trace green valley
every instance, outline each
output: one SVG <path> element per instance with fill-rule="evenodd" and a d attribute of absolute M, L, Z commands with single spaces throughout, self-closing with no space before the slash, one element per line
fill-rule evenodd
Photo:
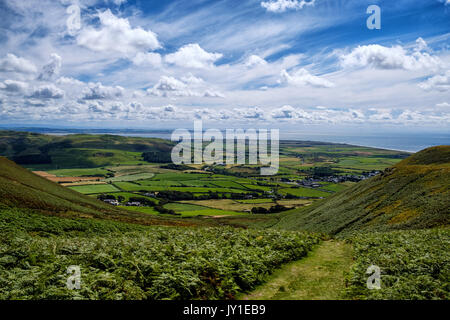
<path fill-rule="evenodd" d="M 280 141 L 280 170 L 275 176 L 260 176 L 256 165 L 170 165 L 165 160 L 174 144 L 161 139 L 137 138 L 102 135 L 80 135 L 54 136 L 3 131 L 0 135 L 0 166 L 0 299 L 448 299 L 450 274 L 448 267 L 450 195 L 450 146 L 433 147 L 415 154 L 340 144 L 297 141 Z M 65 288 L 65 272 L 68 265 L 81 266 L 84 286 L 80 291 Z M 367 268 L 371 265 L 380 266 L 382 289 L 374 291 L 366 288 Z"/>

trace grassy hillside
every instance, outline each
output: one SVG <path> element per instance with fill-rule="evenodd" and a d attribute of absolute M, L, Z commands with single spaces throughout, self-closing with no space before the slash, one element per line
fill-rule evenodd
<path fill-rule="evenodd" d="M 89 219 L 65 219 L 25 213 L 14 208 L 10 213 L 0 212 L 0 300 L 15 299 L 118 299 L 233 299 L 236 294 L 253 289 L 260 284 L 278 267 L 284 263 L 303 258 L 321 240 L 318 236 L 297 232 L 269 230 L 247 230 L 227 227 L 215 228 L 179 228 L 159 226 L 141 226 Z M 69 290 L 66 285 L 68 266 L 80 266 L 81 276 L 81 290 Z"/>
<path fill-rule="evenodd" d="M 21 164 L 37 168 L 55 169 L 66 168 L 90 168 L 118 164 L 135 164 L 144 163 L 141 156 L 143 152 L 158 152 L 165 153 L 170 152 L 173 144 L 169 141 L 153 138 L 148 138 L 128 137 L 109 135 L 91 135 L 79 134 L 63 136 L 55 136 L 24 132 L 6 131 L 0 131 L 0 155 L 7 157 Z"/>
<path fill-rule="evenodd" d="M 327 199 L 312 206 L 301 209 L 282 218 L 276 227 L 285 229 L 317 231 L 335 235 L 344 235 L 359 231 L 386 231 L 406 229 L 418 229 L 449 225 L 450 218 L 450 146 L 440 146 L 424 150 L 406 159 L 375 177 L 356 184 L 351 187 L 332 196 Z"/>
<path fill-rule="evenodd" d="M 0 209 L 14 208 L 25 209 L 29 212 L 38 212 L 71 218 L 97 218 L 144 224 L 163 224 L 178 225 L 184 223 L 166 219 L 160 219 L 156 217 L 136 212 L 121 210 L 90 197 L 85 196 L 34 174 L 28 170 L 3 157 L 0 157 Z"/>

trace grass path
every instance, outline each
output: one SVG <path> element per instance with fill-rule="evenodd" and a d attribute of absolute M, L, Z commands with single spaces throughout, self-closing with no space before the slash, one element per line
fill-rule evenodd
<path fill-rule="evenodd" d="M 259 287 L 251 293 L 240 298 L 244 300 L 328 300 L 343 299 L 342 293 L 344 286 L 344 273 L 349 270 L 352 263 L 352 253 L 350 245 L 340 241 L 330 240 L 322 243 L 305 258 L 286 265 L 274 273 L 265 284 Z"/>

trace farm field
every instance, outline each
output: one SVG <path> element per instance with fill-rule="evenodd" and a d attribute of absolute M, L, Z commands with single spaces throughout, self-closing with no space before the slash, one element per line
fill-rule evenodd
<path fill-rule="evenodd" d="M 202 165 L 193 166 L 192 169 L 179 170 L 167 169 L 163 165 L 147 163 L 140 161 L 137 153 L 122 145 L 120 151 L 109 147 L 95 151 L 90 147 L 95 143 L 89 142 L 89 147 L 82 142 L 79 156 L 84 158 L 77 168 L 50 170 L 41 174 L 50 176 L 54 175 L 57 182 L 78 192 L 95 197 L 106 195 L 122 200 L 122 206 L 133 197 L 145 197 L 143 193 L 171 194 L 164 208 L 176 207 L 175 212 L 184 216 L 193 215 L 209 215 L 213 216 L 249 214 L 254 207 L 269 209 L 276 204 L 289 208 L 293 208 L 309 205 L 313 202 L 331 195 L 347 188 L 347 183 L 321 183 L 319 188 L 308 188 L 296 186 L 296 182 L 285 183 L 283 179 L 293 179 L 290 181 L 298 181 L 308 176 L 308 170 L 325 165 L 335 170 L 340 166 L 340 174 L 358 173 L 366 165 L 373 168 L 395 162 L 399 159 L 389 159 L 389 154 L 394 153 L 393 157 L 398 157 L 397 153 L 389 151 L 381 151 L 358 147 L 322 145 L 297 149 L 282 145 L 281 166 L 279 174 L 273 177 L 260 177 L 255 166 L 235 166 L 226 166 L 228 172 L 222 173 L 205 171 Z M 96 168 L 82 168 L 83 162 L 102 157 L 115 160 L 107 164 L 96 159 Z M 175 204 L 198 204 L 197 210 L 185 210 Z M 154 214 L 159 214 L 154 208 L 140 206 L 141 209 L 129 209 Z M 285 142 L 289 144 L 297 144 L 294 142 Z M 298 150 L 305 153 L 297 154 Z M 67 162 L 69 167 L 74 164 Z"/>
<path fill-rule="evenodd" d="M 85 194 L 92 194 L 107 193 L 116 191 L 120 191 L 114 186 L 109 184 L 106 184 L 102 185 L 86 185 L 70 187 L 69 188 L 80 193 Z"/>
<path fill-rule="evenodd" d="M 105 176 L 109 171 L 105 169 L 101 168 L 87 168 L 83 169 L 67 169 L 53 170 L 49 170 L 48 173 L 60 177 L 72 177 L 77 176 L 81 177 L 90 176 Z"/>
<path fill-rule="evenodd" d="M 137 181 L 151 178 L 156 174 L 152 173 L 138 173 L 134 174 L 119 176 L 113 178 L 109 178 L 104 181 L 108 182 L 124 182 Z"/>
<path fill-rule="evenodd" d="M 254 202 L 244 202 L 238 200 L 226 199 L 221 199 L 217 200 L 202 200 L 180 201 L 183 203 L 190 204 L 223 210 L 227 210 L 243 212 L 250 212 L 255 206 L 264 208 L 268 209 L 276 204 L 276 203 L 280 205 L 285 206 L 289 208 L 299 207 L 311 204 L 313 201 L 303 200 L 279 200 L 275 203 L 273 200 L 269 199 L 270 201 L 257 202 L 257 200 Z"/>
<path fill-rule="evenodd" d="M 250 212 L 255 205 L 251 204 L 240 203 L 230 199 L 223 199 L 219 200 L 203 200 L 183 201 L 183 203 L 192 204 L 212 208 L 223 210 L 237 211 L 242 212 Z M 258 204 L 258 207 L 263 207 L 268 209 L 275 204 L 272 202 L 267 202 L 265 203 Z"/>
<path fill-rule="evenodd" d="M 138 212 L 148 214 L 157 215 L 160 213 L 157 211 L 152 207 L 142 207 L 124 206 L 119 206 L 119 208 L 126 210 Z"/>
<path fill-rule="evenodd" d="M 288 188 L 280 189 L 280 192 L 285 195 L 288 194 L 299 197 L 327 197 L 331 195 L 331 193 L 315 189 L 309 188 L 304 188 L 300 187 L 298 188 Z"/>

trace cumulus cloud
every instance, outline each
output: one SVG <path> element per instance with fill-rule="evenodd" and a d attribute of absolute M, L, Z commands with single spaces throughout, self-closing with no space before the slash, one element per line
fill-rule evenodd
<path fill-rule="evenodd" d="M 61 77 L 55 81 L 57 82 L 55 83 L 62 85 L 80 86 L 84 85 L 84 82 L 78 80 L 70 77 Z"/>
<path fill-rule="evenodd" d="M 235 109 L 240 116 L 245 119 L 265 119 L 265 111 L 258 107 L 253 107 L 251 108 L 239 109 Z"/>
<path fill-rule="evenodd" d="M 28 74 L 37 72 L 37 69 L 35 65 L 30 61 L 24 58 L 18 57 L 14 54 L 8 53 L 4 58 L 0 59 L 0 72 L 5 72 L 24 73 L 28 73 Z"/>
<path fill-rule="evenodd" d="M 320 88 L 329 88 L 334 87 L 334 84 L 330 81 L 326 79 L 310 74 L 306 69 L 302 68 L 295 71 L 290 74 L 284 69 L 281 73 L 281 78 L 279 82 L 282 84 L 286 84 L 296 86 L 310 86 Z"/>
<path fill-rule="evenodd" d="M 155 50 L 161 47 L 156 34 L 149 30 L 145 30 L 139 27 L 133 29 L 127 19 L 117 18 L 109 9 L 98 14 L 100 21 L 100 28 L 96 29 L 89 27 L 83 28 L 80 32 L 77 38 L 77 43 L 94 51 L 101 52 L 113 52 L 127 55 L 134 55 L 139 52 L 151 50 Z"/>
<path fill-rule="evenodd" d="M 89 83 L 89 87 L 83 90 L 83 95 L 82 100 L 108 100 L 120 98 L 124 95 L 124 88 L 118 86 L 112 87 L 104 86 L 100 83 Z"/>
<path fill-rule="evenodd" d="M 178 66 L 189 68 L 207 69 L 213 67 L 215 62 L 223 56 L 222 54 L 218 53 L 210 53 L 201 48 L 199 44 L 195 43 L 193 44 L 189 44 L 182 47 L 175 53 L 169 54 L 165 57 L 165 61 L 170 64 L 174 64 Z"/>
<path fill-rule="evenodd" d="M 225 96 L 221 93 L 205 87 L 206 85 L 203 79 L 196 77 L 191 74 L 186 76 L 179 79 L 169 76 L 162 76 L 156 85 L 151 88 L 147 90 L 148 94 L 155 96 L 162 97 L 197 97 L 222 98 Z"/>
<path fill-rule="evenodd" d="M 36 88 L 34 90 L 30 97 L 30 98 L 43 99 L 60 99 L 64 97 L 65 93 L 64 91 L 58 88 L 54 85 L 53 84 L 49 84 L 47 85 L 43 85 Z"/>
<path fill-rule="evenodd" d="M 55 76 L 59 74 L 62 64 L 62 58 L 57 54 L 55 53 L 51 54 L 51 55 L 49 63 L 44 66 L 39 76 L 38 75 L 38 80 L 46 80 L 46 81 L 50 80 Z"/>
<path fill-rule="evenodd" d="M 387 47 L 375 44 L 371 45 L 359 46 L 349 53 L 341 56 L 341 63 L 343 67 L 370 67 L 378 69 L 402 69 L 407 70 L 430 69 L 437 69 L 441 64 L 441 60 L 437 57 L 433 56 L 426 52 L 420 52 L 427 47 L 425 42 L 421 38 L 417 43 L 416 50 L 409 54 L 403 47 L 399 46 Z"/>
<path fill-rule="evenodd" d="M 2 82 L 0 82 L 0 89 L 10 93 L 25 93 L 28 88 L 28 84 L 22 81 L 10 80 L 9 79 Z"/>
<path fill-rule="evenodd" d="M 423 90 L 430 91 L 436 90 L 437 91 L 446 91 L 450 89 L 450 70 L 448 70 L 442 75 L 438 75 L 434 76 L 419 84 L 419 87 L 423 89 Z"/>
<path fill-rule="evenodd" d="M 296 112 L 295 108 L 289 105 L 287 105 L 280 108 L 273 110 L 271 114 L 272 118 L 277 119 L 292 119 L 296 117 Z"/>
<path fill-rule="evenodd" d="M 428 46 L 428 44 L 426 42 L 423 38 L 419 37 L 420 38 L 416 39 L 416 46 L 415 50 L 420 52 L 421 51 L 428 51 L 431 49 Z"/>
<path fill-rule="evenodd" d="M 246 67 L 251 68 L 264 65 L 267 65 L 267 62 L 262 58 L 257 55 L 252 55 L 246 60 L 245 65 Z"/>
<path fill-rule="evenodd" d="M 308 1 L 304 0 L 278 0 L 274 1 L 265 1 L 261 2 L 261 6 L 267 10 L 267 11 L 277 13 L 284 12 L 287 10 L 300 10 L 304 8 L 306 6 L 314 6 L 315 2 L 315 0 L 310 0 Z"/>
<path fill-rule="evenodd" d="M 162 96 L 166 97 L 171 94 L 178 96 L 193 96 L 188 89 L 187 91 L 187 84 L 173 77 L 169 76 L 162 76 L 156 85 L 152 88 L 148 90 L 149 94 L 157 96 Z"/>
<path fill-rule="evenodd" d="M 151 52 L 145 53 L 139 52 L 132 60 L 133 64 L 137 65 L 138 66 L 147 66 L 158 67 L 161 65 L 162 61 L 160 54 Z"/>

